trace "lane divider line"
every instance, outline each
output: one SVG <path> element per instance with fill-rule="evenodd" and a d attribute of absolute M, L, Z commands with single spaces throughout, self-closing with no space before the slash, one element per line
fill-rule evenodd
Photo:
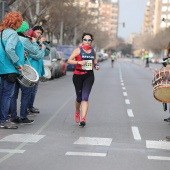
<path fill-rule="evenodd" d="M 134 115 L 132 109 L 127 109 L 127 113 L 129 117 L 134 117 Z"/>
<path fill-rule="evenodd" d="M 135 140 L 141 140 L 141 138 L 138 127 L 132 126 L 131 129 L 132 127 L 132 132 Z"/>
<path fill-rule="evenodd" d="M 123 92 L 123 95 L 126 96 L 127 96 L 127 92 Z"/>
<path fill-rule="evenodd" d="M 125 99 L 125 103 L 127 104 L 131 104 L 130 103 L 129 99 Z"/>
<path fill-rule="evenodd" d="M 170 157 L 156 156 L 148 156 L 148 159 L 153 160 L 159 160 L 170 161 Z"/>
<path fill-rule="evenodd" d="M 24 153 L 25 151 L 26 150 L 22 150 L 12 149 L 0 149 L 0 153 Z"/>
<path fill-rule="evenodd" d="M 86 152 L 66 152 L 65 156 L 66 155 L 73 156 L 94 156 L 92 157 L 96 156 L 101 157 L 106 157 L 107 154 L 105 153 L 100 153 Z"/>

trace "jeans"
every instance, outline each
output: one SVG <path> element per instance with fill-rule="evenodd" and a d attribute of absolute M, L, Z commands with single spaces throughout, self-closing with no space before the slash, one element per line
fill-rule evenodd
<path fill-rule="evenodd" d="M 9 110 L 11 99 L 14 93 L 16 83 L 10 83 L 5 80 L 6 79 L 1 79 L 1 83 L 0 98 L 0 123 L 2 123 L 6 122 Z"/>
<path fill-rule="evenodd" d="M 11 117 L 12 119 L 16 119 L 17 117 L 17 101 L 20 87 L 21 89 L 21 100 L 20 111 L 20 115 L 21 119 L 23 119 L 27 117 L 27 110 L 29 102 L 31 92 L 31 88 L 30 87 L 26 87 L 22 85 L 20 85 L 17 81 L 16 84 L 14 94 L 12 97 L 11 104 L 10 103 Z"/>
<path fill-rule="evenodd" d="M 35 86 L 31 87 L 31 93 L 30 97 L 29 104 L 28 108 L 30 109 L 34 107 L 34 102 L 35 98 L 38 88 L 38 82 Z"/>

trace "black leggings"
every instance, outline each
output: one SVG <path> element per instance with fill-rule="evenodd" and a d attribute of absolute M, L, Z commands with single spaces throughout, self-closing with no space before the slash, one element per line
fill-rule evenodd
<path fill-rule="evenodd" d="M 93 71 L 91 71 L 87 73 L 82 75 L 78 75 L 74 74 L 73 77 L 73 83 L 75 87 L 77 97 L 76 101 L 80 103 L 82 101 L 88 101 L 89 96 L 92 88 L 92 86 L 94 82 L 94 75 Z"/>

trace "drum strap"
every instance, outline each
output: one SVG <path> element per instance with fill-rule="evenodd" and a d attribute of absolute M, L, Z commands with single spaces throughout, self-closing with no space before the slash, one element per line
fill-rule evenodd
<path fill-rule="evenodd" d="M 4 49 L 5 52 L 5 47 L 2 41 L 2 35 L 4 30 L 2 30 L 1 35 L 1 43 Z"/>

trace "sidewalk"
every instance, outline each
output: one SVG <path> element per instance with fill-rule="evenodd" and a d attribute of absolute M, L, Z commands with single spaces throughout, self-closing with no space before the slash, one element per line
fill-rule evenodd
<path fill-rule="evenodd" d="M 127 60 L 127 61 L 138 65 L 150 70 L 153 70 L 154 72 L 160 70 L 162 68 L 162 64 L 159 64 L 149 63 L 149 67 L 145 67 L 145 60 L 143 61 L 144 60 L 133 58 L 135 59 L 128 58 L 124 59 Z"/>

